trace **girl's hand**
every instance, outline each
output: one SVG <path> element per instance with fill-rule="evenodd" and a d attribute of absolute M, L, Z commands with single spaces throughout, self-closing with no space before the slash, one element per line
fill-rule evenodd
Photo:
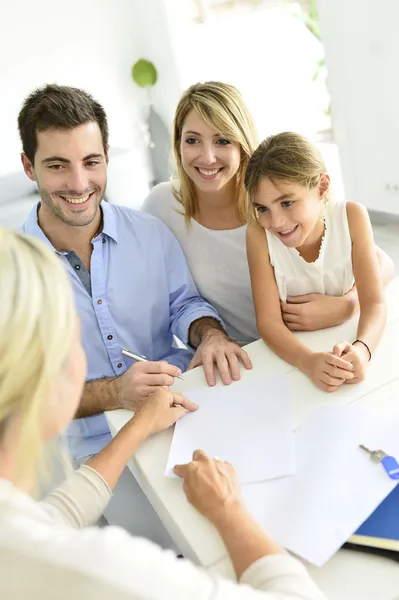
<path fill-rule="evenodd" d="M 364 380 L 366 371 L 370 356 L 366 347 L 362 344 L 351 344 L 345 341 L 335 344 L 333 351 L 333 354 L 338 357 L 341 357 L 352 364 L 353 368 L 353 378 L 344 382 L 346 383 L 358 383 L 363 380 Z"/>
<path fill-rule="evenodd" d="M 310 354 L 302 371 L 303 370 L 317 387 L 327 392 L 332 392 L 337 390 L 339 386 L 352 380 L 354 376 L 353 371 L 354 367 L 347 358 L 343 358 L 328 352 L 318 352 Z"/>
<path fill-rule="evenodd" d="M 291 297 L 287 296 L 286 302 L 280 302 L 282 316 L 285 324 L 291 331 L 313 331 L 340 324 L 352 317 L 355 312 L 356 306 L 356 293 L 352 290 L 343 296 L 331 296 L 314 293 Z"/>

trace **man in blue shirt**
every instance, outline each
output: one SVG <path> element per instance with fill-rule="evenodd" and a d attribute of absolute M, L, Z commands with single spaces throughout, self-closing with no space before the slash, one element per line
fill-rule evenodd
<path fill-rule="evenodd" d="M 176 376 L 191 366 L 203 364 L 209 386 L 215 384 L 214 364 L 218 367 L 224 384 L 240 378 L 239 359 L 248 369 L 252 366 L 246 353 L 226 335 L 217 313 L 198 293 L 177 240 L 165 225 L 149 215 L 102 201 L 106 187 L 108 156 L 108 126 L 104 109 L 88 94 L 81 90 L 64 86 L 49 85 L 33 92 L 25 101 L 17 121 L 23 148 L 22 163 L 27 176 L 37 183 L 41 201 L 33 210 L 23 228 L 25 232 L 39 238 L 58 254 L 70 276 L 81 321 L 83 344 L 88 358 L 88 378 L 76 420 L 67 434 L 73 456 L 79 461 L 99 451 L 111 439 L 103 411 L 121 408 L 133 409 L 158 387 L 172 385 Z M 121 354 L 123 346 L 147 357 L 150 361 L 133 363 Z M 197 350 L 176 348 L 173 343 L 174 335 Z"/>

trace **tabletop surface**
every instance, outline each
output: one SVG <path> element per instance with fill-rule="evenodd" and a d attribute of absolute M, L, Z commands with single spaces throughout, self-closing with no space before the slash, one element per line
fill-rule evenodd
<path fill-rule="evenodd" d="M 260 340 L 245 347 L 254 365 L 251 371 L 242 370 L 242 379 L 248 379 L 271 375 L 288 374 L 292 382 L 294 409 L 294 426 L 298 426 L 320 407 L 338 403 L 356 403 L 399 416 L 399 369 L 397 352 L 399 337 L 399 278 L 395 278 L 386 290 L 388 312 L 387 327 L 370 363 L 365 381 L 353 386 L 344 386 L 332 394 L 328 394 L 315 387 L 306 376 L 279 358 Z M 207 521 L 187 502 L 179 479 L 165 477 L 164 472 L 173 433 L 170 429 L 147 440 L 135 453 L 128 465 L 166 528 L 184 556 L 226 577 L 235 578 L 232 566 L 221 538 L 213 526 Z M 308 566 L 311 575 L 330 600 L 399 600 L 399 565 L 391 560 L 348 550 L 341 550 L 322 568 Z M 330 351 L 335 343 L 342 340 L 353 341 L 356 337 L 357 317 L 337 327 L 313 332 L 300 333 L 296 336 L 311 349 L 317 351 Z M 184 374 L 184 381 L 176 380 L 173 390 L 182 392 L 206 385 L 202 367 Z M 112 435 L 116 434 L 133 414 L 125 409 L 105 413 Z"/>

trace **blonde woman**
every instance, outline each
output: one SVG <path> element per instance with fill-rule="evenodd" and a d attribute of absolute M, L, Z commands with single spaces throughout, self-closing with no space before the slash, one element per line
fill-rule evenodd
<path fill-rule="evenodd" d="M 217 580 L 185 560 L 178 560 L 171 551 L 164 551 L 147 540 L 132 537 L 119 527 L 81 529 L 96 521 L 110 498 L 118 478 L 135 448 L 149 436 L 168 427 L 195 406 L 182 396 L 160 389 L 151 396 L 108 446 L 39 503 L 34 496 L 38 472 L 43 470 L 47 441 L 60 433 L 73 417 L 78 406 L 85 379 L 86 361 L 80 341 L 79 326 L 75 313 L 72 292 L 63 266 L 56 255 L 32 238 L 0 229 L 0 455 L 0 598 L 17 600 L 71 600 L 151 600 L 196 598 L 200 600 L 264 598 L 268 600 L 286 599 L 322 600 L 323 596 L 309 578 L 305 568 L 264 534 L 251 519 L 242 504 L 233 469 L 230 465 L 209 459 L 202 451 L 196 451 L 191 464 L 176 466 L 176 473 L 184 478 L 184 487 L 189 499 L 218 529 L 229 551 L 238 576 L 246 586 Z"/>
<path fill-rule="evenodd" d="M 241 345 L 247 344 L 259 337 L 256 327 L 245 248 L 245 226 L 250 206 L 244 184 L 244 175 L 247 163 L 257 144 L 255 129 L 248 111 L 239 93 L 233 86 L 218 82 L 192 85 L 183 95 L 177 107 L 174 121 L 172 146 L 178 175 L 169 183 L 163 183 L 153 188 L 144 203 L 142 209 L 161 219 L 174 233 L 181 245 L 198 290 L 219 313 L 223 320 L 229 336 Z"/>
<path fill-rule="evenodd" d="M 313 144 L 299 134 L 286 132 L 268 138 L 261 143 L 249 162 L 245 178 L 246 186 L 257 214 L 257 221 L 249 225 L 247 233 L 247 249 L 258 328 L 263 340 L 282 358 L 307 374 L 316 386 L 326 391 L 334 391 L 344 383 L 356 383 L 363 380 L 368 363 L 385 327 L 386 313 L 383 289 L 370 221 L 366 208 L 355 202 L 334 202 L 329 194 L 330 179 L 320 153 Z M 360 317 L 355 341 L 338 342 L 331 351 L 313 352 L 297 339 L 288 329 L 282 318 L 281 303 L 286 306 L 286 298 L 313 292 L 339 297 L 349 293 L 356 282 L 360 304 Z"/>
<path fill-rule="evenodd" d="M 144 203 L 142 209 L 161 219 L 172 231 L 179 241 L 200 294 L 217 309 L 225 324 L 229 336 L 242 346 L 259 338 L 252 297 L 245 242 L 246 223 L 254 213 L 244 185 L 244 175 L 248 161 L 257 146 L 255 129 L 250 115 L 238 90 L 233 86 L 219 82 L 193 84 L 183 95 L 177 107 L 173 127 L 173 150 L 177 173 L 170 183 L 162 183 L 153 188 Z M 337 298 L 316 294 L 288 297 L 282 313 L 287 326 L 293 330 L 309 330 L 332 326 L 351 318 L 358 306 L 356 290 L 352 289 L 344 296 Z M 392 277 L 393 263 L 383 252 L 377 249 L 383 279 L 385 283 Z M 293 313 L 297 317 L 294 323 L 291 318 Z"/>

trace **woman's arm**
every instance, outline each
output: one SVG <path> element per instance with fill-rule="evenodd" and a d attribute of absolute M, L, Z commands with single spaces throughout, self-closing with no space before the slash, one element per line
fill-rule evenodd
<path fill-rule="evenodd" d="M 229 464 L 211 459 L 201 451 L 196 451 L 190 464 L 175 467 L 176 471 L 184 480 L 184 488 L 189 500 L 218 530 L 229 552 L 238 578 L 244 585 L 220 578 L 187 560 L 178 560 L 172 551 L 165 551 L 145 539 L 133 537 L 120 527 L 92 528 L 86 531 L 54 533 L 56 544 L 55 565 L 60 555 L 63 568 L 68 567 L 70 585 L 84 577 L 94 594 L 99 590 L 111 597 L 122 595 L 143 600 L 163 600 L 168 597 L 177 600 L 195 599 L 201 600 L 325 600 L 324 596 L 311 579 L 304 566 L 270 538 L 252 518 L 243 505 L 235 472 Z M 87 472 L 97 473 L 86 466 Z M 40 559 L 41 546 L 37 552 Z"/>
<path fill-rule="evenodd" d="M 228 463 L 212 459 L 199 449 L 193 453 L 193 460 L 188 465 L 175 465 L 175 472 L 184 479 L 184 490 L 190 503 L 215 526 L 225 543 L 238 579 L 265 592 L 259 595 L 250 590 L 240 589 L 227 582 L 222 582 L 219 590 L 209 597 L 217 599 L 249 599 L 263 598 L 273 600 L 279 598 L 289 599 L 322 598 L 321 594 L 302 567 L 297 571 L 299 564 L 278 544 L 256 523 L 244 506 L 234 468 Z M 280 576 L 276 575 L 281 568 Z"/>
<path fill-rule="evenodd" d="M 61 485 L 50 493 L 42 502 L 42 506 L 52 517 L 54 521 L 59 521 L 74 527 L 81 528 L 96 522 L 104 510 L 121 475 L 129 460 L 141 443 L 154 434 L 168 428 L 185 415 L 187 411 L 193 411 L 197 409 L 196 405 L 180 394 L 169 392 L 160 388 L 146 399 L 144 403 L 137 409 L 134 415 L 121 429 L 108 445 L 100 452 L 92 458 Z"/>
<path fill-rule="evenodd" d="M 172 426 L 176 421 L 185 416 L 186 412 L 197 410 L 197 406 L 182 395 L 175 392 L 170 392 L 163 389 L 159 389 L 149 396 L 146 400 L 136 411 L 134 415 L 120 430 L 110 443 L 100 452 L 87 462 L 88 466 L 97 471 L 104 479 L 113 491 L 128 461 L 139 446 L 149 437 Z"/>
<path fill-rule="evenodd" d="M 341 362 L 336 362 L 337 357 L 330 353 L 314 353 L 297 339 L 284 323 L 281 312 L 279 295 L 273 267 L 270 263 L 267 239 L 264 229 L 257 223 L 251 223 L 247 229 L 247 252 L 256 317 L 258 331 L 264 342 L 281 358 L 306 373 L 314 383 L 326 391 L 332 391 L 345 380 L 352 377 L 350 364 L 345 360 Z"/>
<path fill-rule="evenodd" d="M 133 537 L 120 527 L 92 528 L 87 532 L 77 532 L 71 540 L 67 560 L 64 543 L 63 563 L 69 562 L 70 577 L 73 582 L 73 570 L 88 576 L 95 594 L 96 589 L 108 590 L 108 596 L 112 598 L 114 589 L 121 591 L 128 597 L 144 600 L 188 600 L 326 600 L 307 572 L 306 568 L 271 539 L 254 521 L 242 505 L 235 475 L 231 465 L 210 459 L 202 451 L 196 451 L 190 464 L 177 466 L 176 471 L 184 480 L 183 488 L 192 504 L 207 518 L 212 522 L 222 537 L 230 554 L 238 578 L 243 585 L 220 578 L 195 565 L 189 560 L 177 559 L 173 552 L 162 550 L 154 544 L 142 538 Z"/>

